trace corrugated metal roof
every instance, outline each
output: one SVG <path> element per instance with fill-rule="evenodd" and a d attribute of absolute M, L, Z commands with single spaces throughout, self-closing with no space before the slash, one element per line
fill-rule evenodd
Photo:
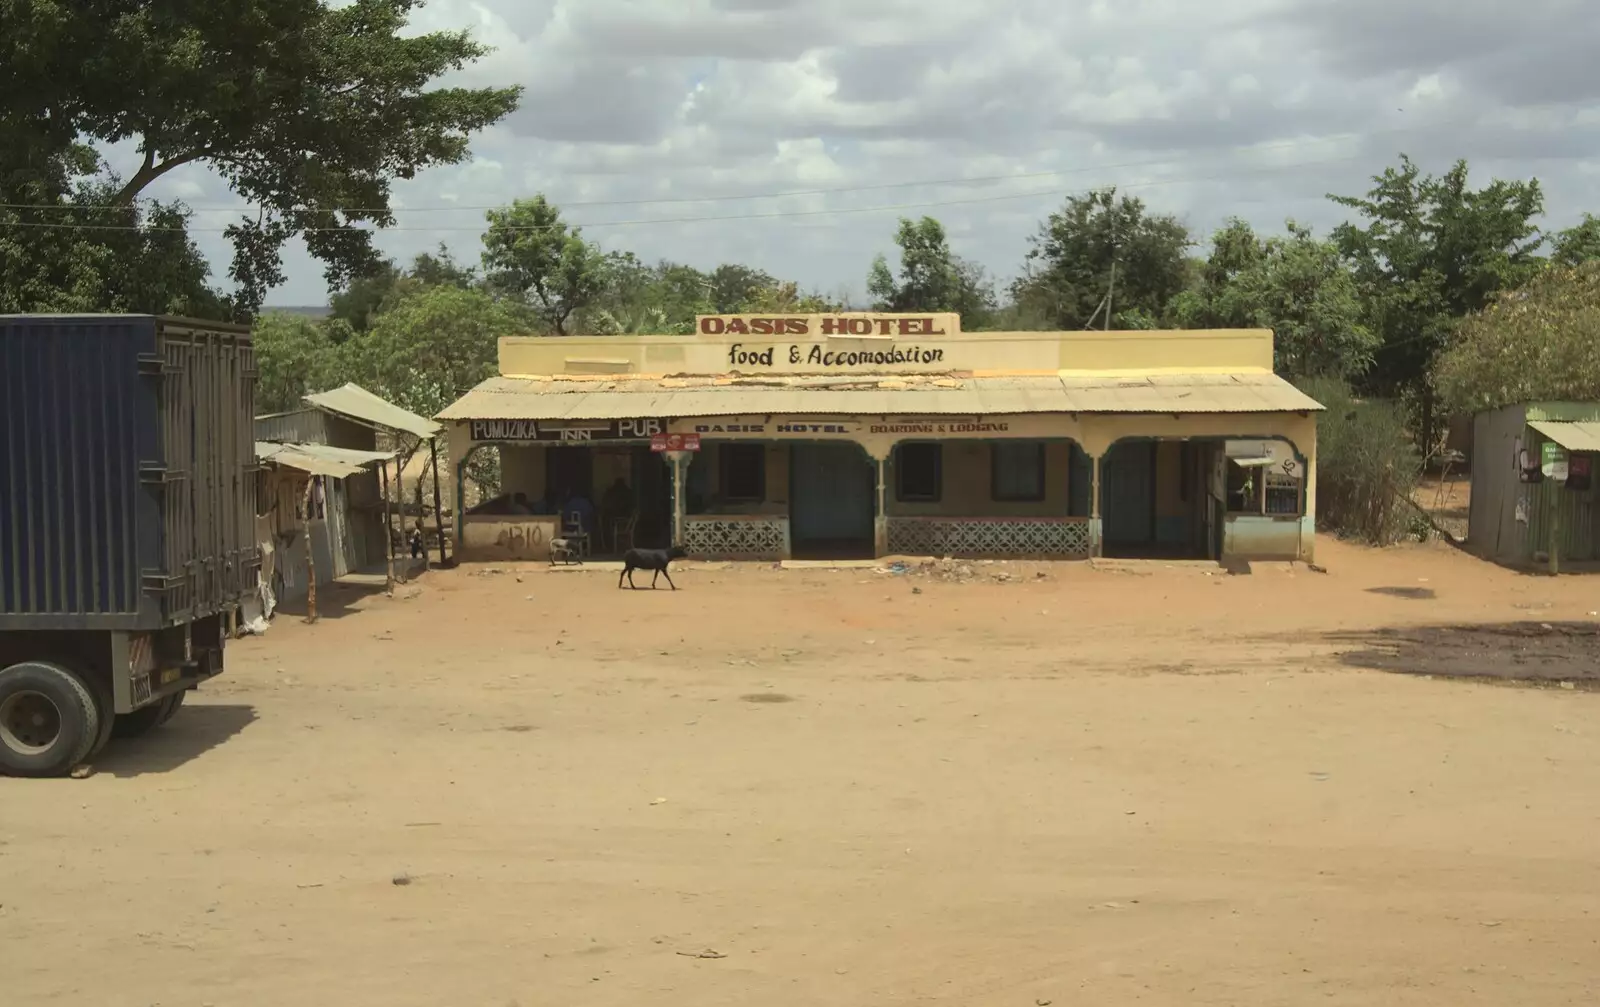
<path fill-rule="evenodd" d="M 369 465 L 391 459 L 394 455 L 383 452 L 372 452 L 332 447 L 318 444 L 291 444 L 257 441 L 255 445 L 256 456 L 260 460 L 316 475 L 344 478 L 359 474 Z"/>
<path fill-rule="evenodd" d="M 1532 420 L 1527 424 L 1533 429 L 1568 450 L 1586 452 L 1600 452 L 1600 421 L 1574 422 L 1539 420 Z"/>
<path fill-rule="evenodd" d="M 349 383 L 341 387 L 325 392 L 305 396 L 305 401 L 321 408 L 384 428 L 406 432 L 425 439 L 437 436 L 441 429 L 439 424 L 395 405 L 353 383 Z"/>
<path fill-rule="evenodd" d="M 444 420 L 491 419 L 618 419 L 636 417 L 688 417 L 754 415 L 1011 415 L 1036 413 L 1236 413 L 1320 411 L 1323 407 L 1282 379 L 1270 373 L 1225 373 L 1221 374 L 1067 375 L 1012 377 L 909 376 L 744 378 L 740 377 L 663 378 L 651 380 L 584 380 L 503 377 L 490 378 L 438 414 Z"/>

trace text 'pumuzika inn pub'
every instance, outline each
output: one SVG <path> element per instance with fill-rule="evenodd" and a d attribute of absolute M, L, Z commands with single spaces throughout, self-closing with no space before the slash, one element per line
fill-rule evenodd
<path fill-rule="evenodd" d="M 481 451 L 499 452 L 500 493 L 464 514 L 455 526 L 459 549 L 467 558 L 544 558 L 552 539 L 566 538 L 593 556 L 637 546 L 683 545 L 692 556 L 735 558 L 865 558 L 887 555 L 1067 558 L 1097 556 L 1210 559 L 1312 559 L 1317 403 L 1274 374 L 1272 334 L 1266 330 L 965 333 L 957 315 L 852 314 L 699 317 L 695 336 L 505 337 L 499 345 L 499 374 L 444 409 L 458 489 Z"/>

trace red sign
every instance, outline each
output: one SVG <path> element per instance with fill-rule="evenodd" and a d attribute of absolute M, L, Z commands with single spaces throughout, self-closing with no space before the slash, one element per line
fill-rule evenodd
<path fill-rule="evenodd" d="M 705 335 L 767 335 L 880 336 L 930 336 L 947 334 L 938 316 L 902 316 L 878 317 L 856 316 L 699 316 L 698 331 Z"/>
<path fill-rule="evenodd" d="M 657 434 L 652 437 L 651 444 L 652 451 L 657 452 L 680 451 L 691 451 L 696 452 L 700 450 L 701 442 L 699 433 L 682 434 L 678 433 L 670 434 Z"/>

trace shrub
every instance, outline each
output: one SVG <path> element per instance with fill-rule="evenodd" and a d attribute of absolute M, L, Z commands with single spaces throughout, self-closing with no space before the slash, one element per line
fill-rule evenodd
<path fill-rule="evenodd" d="M 1375 545 L 1389 545 L 1408 537 L 1416 513 L 1410 501 L 1421 471 L 1421 459 L 1406 430 L 1402 408 L 1393 402 L 1357 399 L 1345 383 L 1335 378 L 1302 381 L 1300 388 L 1327 408 L 1318 420 L 1316 509 L 1319 524 L 1334 533 Z"/>

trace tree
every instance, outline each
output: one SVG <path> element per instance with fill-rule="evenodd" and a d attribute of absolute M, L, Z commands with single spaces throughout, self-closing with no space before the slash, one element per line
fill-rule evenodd
<path fill-rule="evenodd" d="M 386 301 L 390 300 L 404 275 L 392 260 L 385 260 L 366 274 L 352 278 L 343 289 L 332 294 L 330 298 L 331 316 L 344 321 L 354 333 L 367 331 L 375 317 L 382 309 Z"/>
<path fill-rule="evenodd" d="M 1377 338 L 1364 326 L 1358 289 L 1335 244 L 1316 239 L 1309 229 L 1288 221 L 1287 235 L 1258 239 L 1248 223 L 1235 219 L 1214 234 L 1210 256 L 1199 269 L 1198 284 L 1173 300 L 1173 315 L 1185 328 L 1270 328 L 1274 331 L 1275 370 L 1291 377 L 1332 376 L 1345 379 L 1364 373 L 1372 363 Z"/>
<path fill-rule="evenodd" d="M 1186 227 L 1173 216 L 1148 214 L 1142 200 L 1125 196 L 1118 198 L 1113 188 L 1083 196 L 1070 196 L 1062 210 L 1050 215 L 1033 239 L 1028 257 L 1029 273 L 1012 285 L 1012 294 L 1019 310 L 1057 328 L 1075 329 L 1104 324 L 1108 301 L 1111 328 L 1150 328 L 1166 318 L 1169 302 L 1185 288 L 1188 272 L 1186 252 L 1193 242 Z"/>
<path fill-rule="evenodd" d="M 305 316 L 279 312 L 266 312 L 255 319 L 253 325 L 254 349 L 257 367 L 256 407 L 262 413 L 283 412 L 301 408 L 304 395 L 339 386 L 346 380 L 347 359 L 330 330 L 344 328 L 343 322 L 325 323 Z"/>
<path fill-rule="evenodd" d="M 1317 524 L 1372 545 L 1390 545 L 1404 538 L 1416 518 L 1410 499 L 1421 471 L 1421 460 L 1413 442 L 1406 435 L 1404 411 L 1394 402 L 1356 397 L 1345 382 L 1327 375 L 1300 382 L 1298 387 L 1326 408 L 1317 417 Z"/>
<path fill-rule="evenodd" d="M 694 316 L 712 312 L 709 277 L 693 267 L 666 261 L 649 266 L 631 252 L 613 252 L 604 257 L 603 288 L 587 311 L 581 314 L 580 322 L 586 330 L 607 334 L 627 332 L 649 332 L 671 334 L 687 334 L 694 331 Z"/>
<path fill-rule="evenodd" d="M 728 314 L 739 312 L 758 291 L 775 287 L 779 283 L 773 276 L 761 270 L 737 264 L 722 264 L 707 276 L 711 313 Z"/>
<path fill-rule="evenodd" d="M 354 337 L 348 347 L 350 372 L 358 383 L 381 396 L 423 416 L 433 416 L 482 381 L 496 374 L 499 337 L 524 331 L 522 322 L 508 305 L 496 301 L 486 291 L 448 286 L 423 286 L 410 293 L 377 316 L 369 332 Z"/>
<path fill-rule="evenodd" d="M 470 267 L 457 263 L 447 248 L 441 243 L 436 254 L 422 253 L 416 256 L 408 269 L 401 270 L 393 260 L 383 260 L 374 271 L 351 280 L 344 289 L 333 294 L 330 300 L 332 317 L 343 320 L 355 332 L 367 331 L 377 315 L 408 294 L 423 286 L 438 285 L 469 289 L 476 284 L 476 272 Z"/>
<path fill-rule="evenodd" d="M 843 311 L 843 304 L 817 293 L 802 293 L 795 282 L 779 281 L 771 285 L 755 290 L 744 303 L 739 306 L 736 313 L 759 314 L 822 314 Z"/>
<path fill-rule="evenodd" d="M 68 197 L 57 203 L 46 221 L 26 209 L 0 206 L 0 313 L 35 312 L 122 312 L 171 314 L 203 318 L 223 318 L 227 309 L 207 284 L 209 265 L 187 234 L 188 212 L 180 205 L 148 202 L 142 206 L 104 207 L 103 197 L 109 183 L 103 180 L 79 183 Z M 24 190 L 38 194 L 41 188 L 25 185 Z"/>
<path fill-rule="evenodd" d="M 1553 239 L 1552 264 L 1563 267 L 1574 267 L 1587 262 L 1600 260 L 1600 218 L 1586 213 L 1580 224 L 1557 233 Z"/>
<path fill-rule="evenodd" d="M 869 273 L 867 290 L 876 300 L 875 309 L 898 312 L 956 312 L 962 315 L 964 326 L 974 329 L 987 322 L 995 309 L 993 289 L 979 265 L 962 260 L 951 252 L 943 225 L 936 218 L 925 216 L 915 222 L 905 218 L 900 219 L 895 239 L 899 252 L 900 276 L 896 279 L 884 255 L 876 256 Z"/>
<path fill-rule="evenodd" d="M 1573 268 L 1554 267 L 1542 273 L 1523 289 L 1501 294 L 1489 307 L 1464 321 L 1438 360 L 1434 376 L 1440 395 L 1448 406 L 1462 412 L 1478 412 L 1526 402 L 1558 400 L 1588 401 L 1600 399 L 1600 289 L 1600 261 L 1590 261 Z"/>
<path fill-rule="evenodd" d="M 566 335 L 574 313 L 593 306 L 605 289 L 610 267 L 598 248 L 582 239 L 579 228 L 570 228 L 561 220 L 559 210 L 541 195 L 529 200 L 518 200 L 509 208 L 489 211 L 482 259 L 491 288 L 518 297 L 530 306 L 540 320 L 557 335 Z"/>
<path fill-rule="evenodd" d="M 373 270 L 377 262 L 366 225 L 391 225 L 390 185 L 432 165 L 458 163 L 468 155 L 468 137 L 514 110 L 519 88 L 429 88 L 439 77 L 475 61 L 488 51 L 465 32 L 405 33 L 409 16 L 422 0 L 235 0 L 84 0 L 73 4 L 7 2 L 0 14 L 0 175 L 0 188 L 13 189 L 19 173 L 97 174 L 103 165 L 81 155 L 92 145 L 131 141 L 141 155 L 139 167 L 105 196 L 112 206 L 131 207 L 155 180 L 188 163 L 209 164 L 256 210 L 227 229 L 234 248 L 235 312 L 245 316 L 257 310 L 268 288 L 282 279 L 281 246 L 297 233 L 325 267 L 331 287 Z"/>
<path fill-rule="evenodd" d="M 460 289 L 470 289 L 478 285 L 478 274 L 474 267 L 458 262 L 447 246 L 441 243 L 435 253 L 419 253 L 413 260 L 408 272 L 411 279 L 423 285 L 454 287 Z"/>
<path fill-rule="evenodd" d="M 1385 394 L 1416 394 L 1420 408 L 1419 424 L 1423 445 L 1433 443 L 1432 389 L 1427 380 L 1437 353 L 1460 318 L 1484 308 L 1497 292 L 1521 286 L 1542 268 L 1536 251 L 1543 240 L 1532 221 L 1543 211 L 1543 196 L 1538 182 L 1494 181 L 1479 191 L 1468 188 L 1468 163 L 1460 161 L 1441 177 L 1426 175 L 1405 155 L 1397 168 L 1385 169 L 1365 197 L 1330 196 L 1337 203 L 1357 211 L 1366 223 L 1345 222 L 1332 235 L 1352 267 L 1367 307 L 1367 323 L 1381 342 L 1365 385 L 1369 391 Z"/>

